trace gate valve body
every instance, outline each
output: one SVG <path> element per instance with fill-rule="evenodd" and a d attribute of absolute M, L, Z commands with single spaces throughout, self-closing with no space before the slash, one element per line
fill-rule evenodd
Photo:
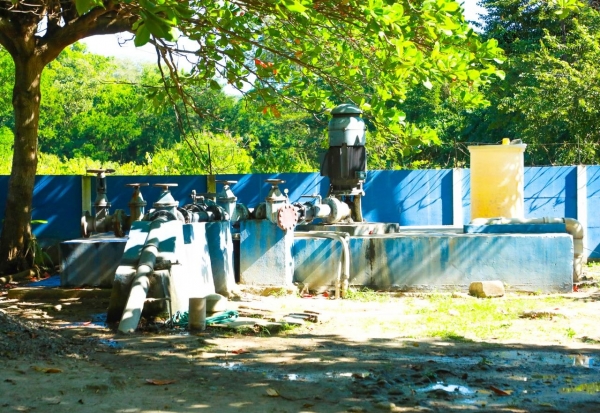
<path fill-rule="evenodd" d="M 115 215 L 110 215 L 109 209 L 111 205 L 107 197 L 107 190 L 106 175 L 116 171 L 113 169 L 87 169 L 86 172 L 96 174 L 96 198 L 94 204 L 94 216 L 91 215 L 89 211 L 84 211 L 80 221 L 81 227 L 81 235 L 85 238 L 89 238 L 93 232 L 102 233 L 112 231 L 118 237 L 122 237 L 125 235 L 123 230 L 124 218 L 124 213 L 121 211 L 116 211 Z"/>
<path fill-rule="evenodd" d="M 140 187 L 150 185 L 147 183 L 130 183 L 125 186 L 134 188 L 132 196 L 128 204 L 130 209 L 130 222 L 138 221 L 142 219 L 145 213 L 145 207 L 147 203 L 143 198 L 142 193 L 141 195 Z"/>
<path fill-rule="evenodd" d="M 161 183 L 153 185 L 163 189 L 157 201 L 153 204 L 153 208 L 148 213 L 144 220 L 153 221 L 159 219 L 166 221 L 179 220 L 185 223 L 185 219 L 182 214 L 178 210 L 179 203 L 173 197 L 169 188 L 178 186 L 177 184 L 171 183 Z"/>
<path fill-rule="evenodd" d="M 247 207 L 243 204 L 237 202 L 237 198 L 231 189 L 231 185 L 236 184 L 238 181 L 226 180 L 218 180 L 215 182 L 223 184 L 223 190 L 217 196 L 216 203 L 227 212 L 229 219 L 233 225 L 237 224 L 240 221 L 249 219 L 250 213 Z"/>
<path fill-rule="evenodd" d="M 284 194 L 279 190 L 279 185 L 285 183 L 285 181 L 280 179 L 268 179 L 264 181 L 271 184 L 271 189 L 266 198 L 266 215 L 267 219 L 284 231 L 291 230 L 295 227 L 298 221 L 298 217 L 295 209 L 289 202 L 286 189 Z"/>
<path fill-rule="evenodd" d="M 231 185 L 237 183 L 237 181 L 227 180 L 217 180 L 216 183 L 223 184 L 222 192 L 218 193 L 216 200 L 217 205 L 224 209 L 227 213 L 230 218 L 232 218 L 234 214 L 236 206 L 237 198 L 234 194 L 231 189 Z"/>

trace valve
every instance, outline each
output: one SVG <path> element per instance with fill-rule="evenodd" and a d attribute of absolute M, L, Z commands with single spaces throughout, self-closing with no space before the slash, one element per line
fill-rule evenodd
<path fill-rule="evenodd" d="M 236 184 L 238 181 L 228 180 L 217 180 L 216 183 L 223 184 L 222 192 L 218 193 L 216 200 L 217 205 L 221 207 L 228 213 L 229 217 L 233 217 L 235 211 L 237 198 L 233 193 L 231 189 L 231 185 Z"/>
<path fill-rule="evenodd" d="M 94 204 L 94 215 L 92 216 L 89 211 L 84 211 L 80 221 L 81 227 L 81 235 L 85 238 L 89 238 L 93 232 L 99 233 L 113 231 L 117 237 L 124 237 L 123 225 L 124 224 L 122 211 L 111 216 L 109 210 L 111 205 L 107 197 L 107 188 L 106 175 L 116 172 L 114 169 L 101 169 L 87 169 L 86 172 L 96 174 L 96 198 Z"/>
<path fill-rule="evenodd" d="M 147 183 L 130 183 L 125 185 L 134 189 L 132 196 L 128 205 L 130 209 L 130 215 L 129 219 L 130 223 L 134 221 L 138 221 L 142 219 L 145 213 L 145 207 L 147 203 L 143 198 L 139 187 L 146 186 L 150 185 Z"/>
<path fill-rule="evenodd" d="M 177 187 L 179 184 L 171 183 L 158 183 L 153 186 L 163 188 L 158 200 L 153 205 L 153 207 L 144 218 L 144 220 L 149 221 L 160 219 L 167 221 L 174 220 L 185 222 L 185 218 L 178 209 L 179 203 L 173 197 L 170 191 L 170 187 Z"/>
<path fill-rule="evenodd" d="M 192 203 L 177 209 L 183 217 L 186 223 L 199 222 L 207 222 L 229 220 L 229 216 L 228 212 L 213 200 L 218 195 L 215 193 L 202 193 L 198 194 L 195 190 L 192 190 L 191 195 Z"/>
<path fill-rule="evenodd" d="M 297 213 L 294 207 L 289 203 L 289 199 L 287 195 L 288 192 L 286 188 L 283 194 L 279 188 L 279 185 L 285 183 L 285 181 L 280 179 L 268 179 L 264 181 L 271 184 L 271 189 L 266 198 L 266 218 L 284 231 L 291 230 L 295 227 L 298 221 Z"/>

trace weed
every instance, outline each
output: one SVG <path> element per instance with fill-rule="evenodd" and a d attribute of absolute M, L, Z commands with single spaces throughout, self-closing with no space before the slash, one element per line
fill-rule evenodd
<path fill-rule="evenodd" d="M 363 302 L 388 302 L 390 299 L 388 295 L 379 293 L 366 287 L 362 287 L 364 288 L 356 289 L 350 288 L 346 291 L 345 298 L 351 300 Z"/>
<path fill-rule="evenodd" d="M 271 289 L 267 291 L 266 295 L 271 297 L 275 297 L 279 298 L 288 296 L 288 291 L 284 288 L 274 288 L 276 289 Z"/>
<path fill-rule="evenodd" d="M 576 333 L 571 327 L 567 328 L 566 333 L 567 337 L 571 339 L 576 335 Z"/>

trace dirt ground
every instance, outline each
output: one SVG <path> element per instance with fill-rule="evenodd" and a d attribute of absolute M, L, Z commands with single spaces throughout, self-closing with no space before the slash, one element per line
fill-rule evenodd
<path fill-rule="evenodd" d="M 600 340 L 573 340 L 568 343 L 544 342 L 535 331 L 545 323 L 552 323 L 551 317 L 524 325 L 523 336 L 518 342 L 414 339 L 405 336 L 396 320 L 413 316 L 404 309 L 406 297 L 394 297 L 386 302 L 365 302 L 329 299 L 322 296 L 303 298 L 293 296 L 265 297 L 247 294 L 239 301 L 231 301 L 227 308 L 257 317 L 311 311 L 319 314 L 317 322 L 307 321 L 297 328 L 270 331 L 258 325 L 240 331 L 214 326 L 193 335 L 181 328 L 167 329 L 161 323 L 147 325 L 143 332 L 123 337 L 102 322 L 108 302 L 107 293 L 62 299 L 55 296 L 10 298 L 5 291 L 0 296 L 0 411 L 5 412 L 273 412 L 451 412 L 458 411 L 495 412 L 600 412 Z M 571 295 L 580 300 L 574 318 L 600 326 L 600 294 L 595 290 Z M 397 322 L 386 329 L 386 320 Z M 600 327 L 590 335 L 600 335 Z"/>

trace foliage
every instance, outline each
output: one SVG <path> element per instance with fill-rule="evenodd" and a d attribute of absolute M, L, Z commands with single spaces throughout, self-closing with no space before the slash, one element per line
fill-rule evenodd
<path fill-rule="evenodd" d="M 183 129 L 191 124 L 188 109 L 205 116 L 190 90 L 219 89 L 218 76 L 242 91 L 248 83 L 254 87 L 244 94 L 249 100 L 259 103 L 263 114 L 282 115 L 279 104 L 282 100 L 319 114 L 338 103 L 352 101 L 370 113 L 374 125 L 398 139 L 403 139 L 404 116 L 399 106 L 410 86 L 420 84 L 429 89 L 438 82 L 452 85 L 453 93 L 464 102 L 474 105 L 484 103 L 478 87 L 489 82 L 493 76 L 504 76 L 497 66 L 502 54 L 494 38 L 483 42 L 466 23 L 459 5 L 453 0 L 427 0 L 417 3 L 391 0 L 347 1 L 276 0 L 268 2 L 251 0 L 238 2 L 198 0 L 126 1 L 75 0 L 59 2 L 47 1 L 0 0 L 0 43 L 16 63 L 13 94 L 15 145 L 5 213 L 13 218 L 3 228 L 0 240 L 0 271 L 24 261 L 27 241 L 31 239 L 30 217 L 38 153 L 38 130 L 43 131 L 44 119 L 40 117 L 42 71 L 65 49 L 81 39 L 92 35 L 134 31 L 136 46 L 152 42 L 161 58 L 159 67 L 164 88 L 150 92 L 153 102 L 168 102 L 175 112 L 180 132 L 194 136 L 198 129 Z M 81 135 L 92 137 L 91 131 L 101 139 L 97 144 L 104 153 L 123 146 L 130 135 L 137 137 L 141 130 L 131 127 L 130 95 L 120 95 L 108 90 L 108 95 L 118 101 L 117 110 L 106 117 L 93 115 L 90 122 L 77 122 L 71 125 Z M 180 53 L 197 60 L 189 74 L 178 73 L 172 57 Z M 194 48 L 180 47 L 174 42 L 178 32 L 196 44 Z M 81 146 L 81 155 L 89 155 L 88 147 Z"/>
<path fill-rule="evenodd" d="M 600 16 L 597 11 L 587 6 L 576 7 L 560 20 L 556 19 L 556 8 L 552 3 L 511 0 L 484 0 L 480 3 L 487 8 L 489 14 L 485 18 L 485 37 L 495 37 L 507 52 L 506 79 L 487 88 L 487 95 L 492 103 L 487 109 L 475 111 L 469 116 L 471 127 L 464 130 L 467 141 L 498 143 L 503 137 L 518 138 L 527 143 L 526 160 L 529 165 L 560 165 L 582 163 L 594 164 L 600 161 L 596 154 L 596 146 L 599 138 L 596 125 L 599 115 L 596 104 L 600 79 L 598 72 Z"/>
<path fill-rule="evenodd" d="M 203 132 L 189 136 L 185 143 L 178 143 L 169 149 L 162 149 L 152 154 L 147 154 L 147 168 L 150 174 L 207 174 L 246 173 L 250 172 L 252 161 L 249 151 L 249 145 L 240 138 L 227 133 L 221 134 L 214 134 Z"/>
<path fill-rule="evenodd" d="M 171 23 L 161 22 L 149 17 L 137 25 L 138 45 L 152 40 L 149 33 L 159 37 L 166 33 L 169 25 L 177 25 L 183 35 L 198 43 L 199 64 L 194 67 L 189 77 L 183 78 L 171 69 L 171 81 L 181 80 L 187 84 L 207 83 L 216 88 L 220 87 L 213 78 L 217 75 L 241 91 L 253 87 L 245 94 L 264 113 L 279 117 L 282 113 L 281 98 L 318 115 L 336 103 L 352 101 L 367 111 L 374 125 L 387 131 L 386 136 L 397 141 L 404 141 L 404 116 L 400 105 L 412 84 L 431 89 L 434 83 L 447 82 L 456 97 L 472 105 L 483 104 L 482 96 L 477 92 L 478 86 L 489 81 L 492 75 L 503 76 L 494 63 L 502 56 L 494 40 L 483 43 L 464 21 L 460 7 L 453 1 L 425 1 L 417 5 L 406 3 L 373 0 L 369 2 L 340 2 L 277 1 L 269 3 L 219 3 L 199 1 L 192 4 L 192 11 L 200 7 L 203 11 L 202 24 L 179 24 L 186 19 L 176 12 L 168 13 L 168 0 L 159 11 L 167 14 Z M 194 104 L 182 86 L 174 82 L 176 94 L 189 104 Z M 172 99 L 175 93 L 168 89 L 161 95 Z M 162 49 L 168 44 L 157 39 L 155 43 Z"/>
<path fill-rule="evenodd" d="M 13 132 L 8 128 L 4 126 L 0 126 L 0 174 L 6 175 L 10 173 L 12 162 L 12 147 L 14 139 Z"/>

